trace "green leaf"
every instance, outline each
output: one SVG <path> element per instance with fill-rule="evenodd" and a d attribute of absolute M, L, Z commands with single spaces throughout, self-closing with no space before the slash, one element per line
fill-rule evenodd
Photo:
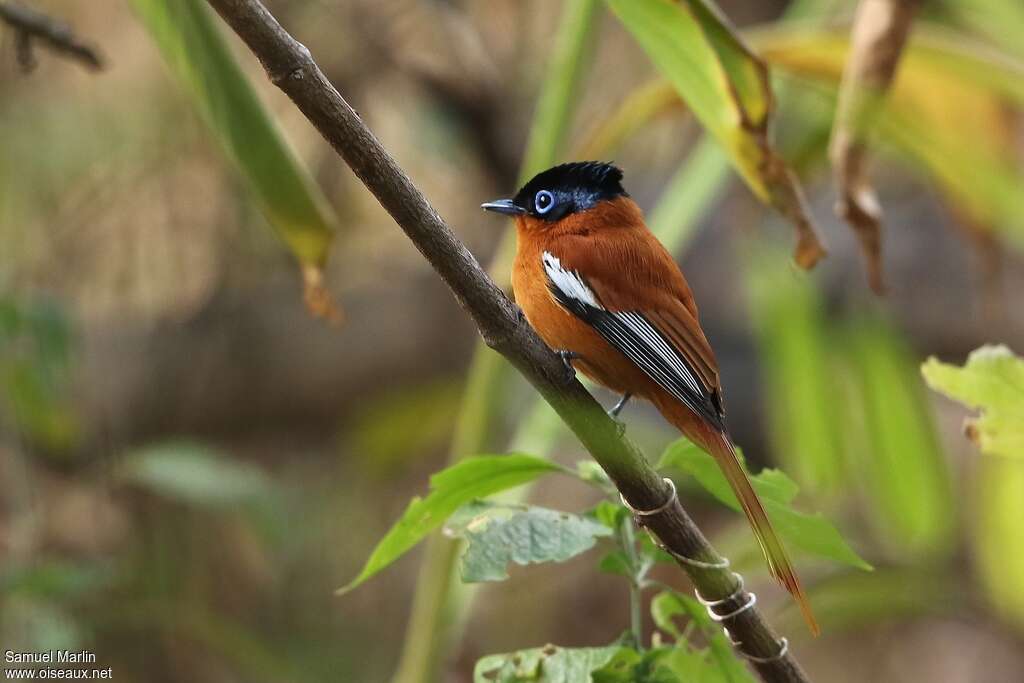
<path fill-rule="evenodd" d="M 595 518 L 601 523 L 610 529 L 615 530 L 619 528 L 623 520 L 631 514 L 625 506 L 608 500 L 604 500 L 600 502 L 588 513 Z"/>
<path fill-rule="evenodd" d="M 468 583 L 504 580 L 508 578 L 507 566 L 510 561 L 523 566 L 547 562 L 563 562 L 592 548 L 598 538 L 612 535 L 612 529 L 592 519 L 574 514 L 533 506 L 476 502 L 469 505 L 469 519 L 464 512 L 460 515 L 457 524 L 449 524 L 445 530 L 465 539 L 468 543 L 461 562 L 462 580 Z"/>
<path fill-rule="evenodd" d="M 750 479 L 778 533 L 787 544 L 813 555 L 867 570 L 872 568 L 852 550 L 832 524 L 819 514 L 808 514 L 797 511 L 790 505 L 797 491 L 796 484 L 779 470 L 765 470 Z M 687 440 L 681 439 L 669 446 L 662 456 L 658 468 L 677 468 L 692 475 L 701 486 L 721 502 L 736 511 L 740 511 L 741 507 L 714 458 Z"/>
<path fill-rule="evenodd" d="M 689 614 L 682 602 L 683 597 L 673 591 L 663 591 L 652 598 L 650 605 L 651 614 L 656 626 L 664 632 L 678 640 L 682 637 L 682 631 L 676 626 L 674 619 L 679 616 L 685 616 Z"/>
<path fill-rule="evenodd" d="M 803 267 L 810 267 L 825 254 L 807 214 L 796 179 L 769 144 L 767 133 L 772 102 L 767 66 L 751 52 L 709 0 L 607 0 L 609 6 L 646 52 L 653 63 L 671 83 L 702 124 L 728 153 L 735 167 L 755 194 L 791 220 L 797 229 L 798 241 L 795 258 Z"/>
<path fill-rule="evenodd" d="M 652 618 L 660 629 L 676 638 L 677 646 L 673 652 L 680 653 L 663 661 L 664 665 L 685 681 L 700 681 L 730 683 L 753 683 L 753 679 L 722 631 L 711 619 L 704 607 L 694 598 L 669 590 L 658 594 L 652 599 L 651 608 Z M 690 647 L 675 623 L 675 618 L 685 616 L 703 633 L 709 644 L 708 650 L 700 650 Z"/>
<path fill-rule="evenodd" d="M 591 683 L 593 673 L 607 664 L 619 653 L 629 649 L 616 644 L 605 647 L 575 648 L 562 648 L 551 645 L 517 652 L 487 656 L 478 661 L 474 670 L 474 683 Z"/>
<path fill-rule="evenodd" d="M 623 550 L 616 550 L 610 552 L 603 556 L 598 565 L 599 570 L 606 573 L 623 576 L 629 578 L 632 582 L 635 573 L 633 569 L 629 558 Z"/>
<path fill-rule="evenodd" d="M 985 346 L 971 353 L 963 367 L 945 364 L 932 357 L 922 365 L 922 373 L 929 387 L 982 412 L 981 416 L 971 422 L 971 432 L 984 454 L 1024 459 L 1024 361 L 1005 346 Z"/>
<path fill-rule="evenodd" d="M 215 506 L 236 504 L 269 494 L 271 481 L 264 471 L 254 465 L 230 458 L 213 449 L 192 441 L 174 441 L 156 445 L 128 454 L 119 467 L 118 474 L 122 480 L 144 487 L 164 497 L 192 504 Z"/>
<path fill-rule="evenodd" d="M 251 193 L 269 222 L 302 264 L 308 295 L 312 295 L 314 304 L 321 304 L 326 300 L 319 277 L 333 238 L 336 219 L 326 199 L 288 145 L 232 54 L 206 3 L 199 0 L 131 0 L 135 11 L 152 36 L 172 72 L 188 91 L 214 136 L 243 177 Z"/>
<path fill-rule="evenodd" d="M 339 595 L 350 591 L 392 563 L 415 545 L 429 533 L 440 526 L 461 506 L 477 498 L 482 498 L 531 481 L 546 473 L 565 471 L 552 461 L 523 454 L 512 454 L 501 456 L 478 456 L 464 460 L 432 476 L 430 482 L 431 491 L 425 499 L 414 498 L 401 518 L 378 544 L 358 576 L 346 586 L 338 590 Z"/>
<path fill-rule="evenodd" d="M 641 654 L 631 649 L 623 648 L 606 664 L 592 674 L 592 683 L 691 683 L 698 679 L 690 677 L 683 678 L 662 664 L 676 649 L 665 647 L 660 647 Z M 695 657 L 701 657 L 695 653 Z"/>

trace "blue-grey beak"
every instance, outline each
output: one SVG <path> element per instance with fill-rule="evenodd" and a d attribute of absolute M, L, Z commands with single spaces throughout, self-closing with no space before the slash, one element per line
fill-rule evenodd
<path fill-rule="evenodd" d="M 480 205 L 484 210 L 491 211 L 508 215 L 518 215 L 526 213 L 526 210 L 514 204 L 512 199 L 500 199 Z"/>

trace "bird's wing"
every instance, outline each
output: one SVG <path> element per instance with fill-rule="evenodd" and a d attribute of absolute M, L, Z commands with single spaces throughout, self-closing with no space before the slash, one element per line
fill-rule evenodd
<path fill-rule="evenodd" d="M 617 253 L 613 262 L 622 264 L 618 270 L 610 270 L 609 261 L 577 259 L 571 262 L 545 250 L 541 260 L 552 296 L 561 306 L 594 329 L 610 344 L 634 363 L 659 386 L 706 422 L 693 434 L 686 432 L 715 457 L 749 520 L 774 576 L 795 596 L 813 634 L 818 634 L 818 627 L 792 564 L 726 433 L 715 359 L 694 315 L 695 311 L 688 289 L 669 257 L 669 277 L 679 276 L 680 282 L 656 281 L 643 267 L 643 259 L 635 252 Z M 672 409 L 662 414 L 683 431 L 687 423 Z M 643 256 L 661 258 L 660 252 L 646 251 Z"/>
<path fill-rule="evenodd" d="M 594 329 L 610 344 L 633 362 L 658 385 L 718 429 L 724 431 L 723 412 L 716 365 L 711 349 L 696 320 L 684 302 L 661 291 L 648 292 L 642 305 L 638 297 L 630 296 L 628 280 L 619 278 L 619 289 L 610 283 L 612 278 L 589 275 L 564 264 L 556 254 L 546 251 L 541 255 L 550 293 L 560 305 Z"/>

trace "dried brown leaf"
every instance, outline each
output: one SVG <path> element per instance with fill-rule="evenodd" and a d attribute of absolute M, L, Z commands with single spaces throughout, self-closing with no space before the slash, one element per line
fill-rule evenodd
<path fill-rule="evenodd" d="M 878 104 L 891 86 L 910 31 L 918 2 L 914 0 L 860 0 L 852 29 L 851 51 L 844 69 L 829 153 L 839 187 L 839 198 L 836 204 L 836 213 L 850 224 L 858 238 L 864 256 L 870 285 L 877 294 L 885 292 L 881 253 L 881 207 L 867 173 L 867 136 L 871 128 L 871 118 Z"/>

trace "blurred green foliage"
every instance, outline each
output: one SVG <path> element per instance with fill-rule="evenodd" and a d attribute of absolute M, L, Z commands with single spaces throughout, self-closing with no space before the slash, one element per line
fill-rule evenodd
<path fill-rule="evenodd" d="M 119 463 L 117 475 L 121 480 L 145 488 L 166 498 L 196 505 L 213 506 L 230 506 L 267 496 L 271 490 L 271 480 L 259 467 L 226 456 L 202 444 L 188 441 L 160 443 L 128 454 Z"/>
<path fill-rule="evenodd" d="M 950 473 L 945 453 L 938 440 L 912 353 L 893 326 L 880 317 L 871 316 L 851 319 L 844 329 L 842 348 L 848 354 L 851 400 L 846 404 L 852 410 L 843 432 L 851 449 L 851 466 L 863 482 L 862 493 L 870 502 L 865 511 L 875 524 L 878 539 L 887 542 L 896 561 L 944 554 L 949 551 L 957 521 Z"/>
<path fill-rule="evenodd" d="M 385 590 L 337 604 L 326 597 L 336 576 L 349 575 L 411 483 L 403 464 L 422 461 L 450 431 L 456 399 L 450 380 L 365 396 L 332 443 L 347 457 L 307 458 L 301 440 L 223 448 L 219 435 L 102 431 L 81 456 L 54 464 L 51 454 L 74 454 L 91 428 L 75 411 L 75 393 L 105 389 L 72 386 L 79 350 L 69 304 L 37 293 L 41 258 L 58 260 L 71 235 L 94 221 L 96 207 L 120 207 L 145 173 L 160 177 L 182 152 L 179 97 L 137 97 L 130 72 L 143 63 L 128 49 L 113 72 L 117 96 L 133 105 L 107 109 L 98 98 L 110 81 L 98 81 L 68 107 L 24 95 L 39 81 L 4 81 L 0 160 L 0 424 L 5 506 L 0 522 L 0 635 L 24 648 L 93 647 L 113 655 L 124 672 L 147 672 L 157 661 L 168 676 L 215 680 L 361 680 L 387 675 L 396 647 L 393 629 L 382 637 L 379 624 L 400 624 L 407 600 L 398 566 Z M 985 414 L 972 423 L 986 456 L 959 464 L 970 476 L 954 477 L 915 369 L 919 351 L 890 306 L 825 305 L 826 282 L 797 273 L 773 245 L 745 239 L 743 256 L 715 276 L 746 281 L 764 397 L 756 408 L 771 429 L 770 455 L 796 480 L 810 505 L 820 505 L 879 571 L 869 574 L 832 565 L 813 575 L 809 590 L 831 640 L 847 629 L 969 614 L 980 629 L 993 629 L 988 611 L 1024 630 L 1024 549 L 1019 542 L 1024 471 L 1018 460 L 1017 361 L 1002 352 L 972 356 L 965 369 L 929 362 L 925 378 Z M 1015 0 L 944 4 L 923 14 L 876 138 L 916 181 L 935 185 L 966 224 L 1019 245 L 1023 232 L 1018 118 L 1024 101 L 1020 4 Z M 687 151 L 650 212 L 650 226 L 673 251 L 680 252 L 710 215 L 718 224 L 752 215 L 717 206 L 730 187 L 734 159 L 720 144 L 724 121 L 707 119 L 694 103 L 734 108 L 716 82 L 700 84 L 708 100 L 689 98 L 638 70 L 619 93 L 605 70 L 591 87 L 614 106 L 583 110 L 590 67 L 628 68 L 613 37 L 597 0 L 567 1 L 557 39 L 537 58 L 524 51 L 499 71 L 510 110 L 521 66 L 544 74 L 523 175 L 567 157 L 575 124 L 594 124 L 587 157 L 625 153 L 663 125 L 697 114 L 712 132 L 698 141 L 669 129 Z M 204 3 L 133 0 L 133 6 L 267 218 L 303 263 L 322 264 L 333 234 L 334 212 L 294 155 Z M 588 671 L 595 681 L 742 680 L 733 652 L 689 596 L 664 589 L 650 604 L 656 627 L 676 644 L 619 643 L 605 648 L 545 648 L 485 659 L 478 666 L 512 680 L 544 681 L 549 674 Z M 830 125 L 833 94 L 849 49 L 844 31 L 777 22 L 746 33 L 752 45 L 787 77 L 777 124 L 796 150 L 788 159 L 812 188 Z M 565 429 L 540 402 L 516 418 L 520 393 L 488 351 L 480 363 L 491 368 L 466 390 L 456 457 L 486 451 L 512 416 L 513 450 L 563 456 Z M 569 542 L 500 552 L 485 574 L 509 559 L 551 560 L 596 542 L 604 568 L 636 585 L 650 580 L 647 565 L 665 557 L 641 539 L 629 554 L 620 533 L 630 521 L 623 507 L 607 499 L 590 515 L 572 515 L 570 539 L 545 512 L 525 525 Z M 343 90 L 362 70 L 378 80 L 411 64 L 374 55 L 365 63 L 343 50 L 331 75 Z M 78 524 L 118 527 L 97 511 L 109 502 L 129 526 L 109 544 L 91 548 L 53 539 L 54 529 L 85 537 Z M 391 561 L 460 504 L 484 489 L 467 485 L 409 525 Z M 710 56 L 738 82 L 755 112 L 763 95 L 736 45 Z M 296 26 L 320 23 L 345 36 L 334 6 L 273 7 Z M 767 469 L 757 480 L 767 498 L 790 501 L 794 483 Z M 707 490 L 722 493 L 713 468 L 695 451 L 685 463 Z M 367 117 L 400 128 L 411 89 L 394 89 L 404 106 L 390 119 L 366 101 Z M 972 603 L 974 579 L 958 562 L 965 548 L 990 605 Z M 71 291 L 82 273 L 61 263 L 54 278 Z M 88 324 L 116 335 L 130 311 Z M 101 255 L 124 239 L 111 232 L 91 237 Z M 49 508 L 84 495 L 88 504 L 59 517 Z M 600 489 L 607 484 L 591 465 L 579 477 Z M 833 543 L 832 555 L 859 567 L 860 559 Z M 687 49 L 720 43 L 697 33 Z M 276 428 L 255 421 L 240 426 L 245 433 Z M 380 44 L 408 40 L 408 34 L 381 34 Z M 452 196 L 464 200 L 469 168 Z M 530 477 L 560 468 L 542 460 Z M 457 552 L 450 540 L 439 540 L 445 554 Z M 712 515 L 694 498 L 694 513 Z M 445 652 L 421 641 L 435 658 Z M 453 612 L 437 609 L 439 623 Z"/>
<path fill-rule="evenodd" d="M 209 127 L 246 182 L 257 205 L 302 265 L 307 289 L 307 301 L 315 312 L 325 315 L 332 314 L 322 283 L 322 272 L 336 228 L 336 217 L 333 209 L 286 142 L 282 133 L 261 102 L 228 47 L 209 7 L 201 0 L 132 0 L 133 7 L 149 31 L 173 73 L 190 93 Z"/>
<path fill-rule="evenodd" d="M 20 301 L 8 295 L 0 294 L 0 427 L 6 422 L 8 428 L 21 432 L 47 449 L 57 452 L 65 450 L 73 444 L 78 433 L 78 425 L 67 396 L 69 369 L 72 358 L 73 337 L 70 323 L 61 309 L 53 303 L 44 300 Z"/>

